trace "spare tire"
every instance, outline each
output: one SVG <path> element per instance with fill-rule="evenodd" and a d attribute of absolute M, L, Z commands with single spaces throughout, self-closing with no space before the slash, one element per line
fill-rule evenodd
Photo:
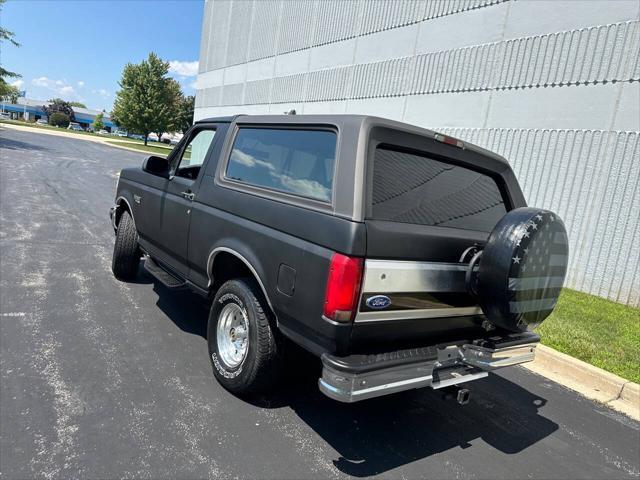
<path fill-rule="evenodd" d="M 537 327 L 554 309 L 566 276 L 568 257 L 568 245 L 566 229 L 561 219 L 553 212 L 536 208 L 524 207 L 509 211 L 498 223 L 491 233 L 480 258 L 475 289 L 479 303 L 487 319 L 496 326 L 515 332 L 520 332 Z"/>

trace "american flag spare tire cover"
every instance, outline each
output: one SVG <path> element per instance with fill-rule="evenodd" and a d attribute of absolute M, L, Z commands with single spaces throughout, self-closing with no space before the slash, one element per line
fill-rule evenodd
<path fill-rule="evenodd" d="M 496 326 L 517 332 L 533 329 L 539 325 L 554 309 L 566 276 L 568 260 L 568 241 L 565 226 L 561 219 L 551 211 L 528 207 L 523 207 L 508 212 L 498 223 L 491 233 L 482 254 L 478 270 L 477 283 L 478 301 L 488 320 Z"/>

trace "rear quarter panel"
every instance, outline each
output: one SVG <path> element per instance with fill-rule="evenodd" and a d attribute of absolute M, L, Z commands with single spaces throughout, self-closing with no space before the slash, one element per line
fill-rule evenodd
<path fill-rule="evenodd" d="M 213 176 L 205 176 L 193 208 L 189 249 L 193 282 L 204 287 L 211 281 L 208 269 L 212 252 L 221 247 L 229 248 L 240 254 L 252 265 L 263 284 L 281 329 L 313 352 L 336 351 L 345 348 L 351 326 L 336 326 L 322 319 L 325 288 L 330 259 L 334 251 L 363 257 L 366 245 L 364 224 L 343 219 L 324 213 L 216 185 Z M 295 271 L 295 286 L 291 296 L 278 290 L 278 273 L 281 265 L 286 265 Z"/>

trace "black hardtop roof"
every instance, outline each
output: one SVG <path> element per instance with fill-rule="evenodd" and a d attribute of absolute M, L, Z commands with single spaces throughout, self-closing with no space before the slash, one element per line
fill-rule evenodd
<path fill-rule="evenodd" d="M 384 127 L 434 138 L 437 132 L 418 126 L 390 119 L 370 115 L 354 114 L 281 114 L 259 115 L 237 114 L 239 115 L 215 117 L 198 120 L 195 124 L 210 123 L 228 123 L 232 122 L 254 124 L 315 124 L 334 125 L 340 127 L 348 126 L 359 129 L 375 127 Z M 480 154 L 498 161 L 506 166 L 508 162 L 502 156 L 463 140 L 466 149 L 474 151 Z"/>
<path fill-rule="evenodd" d="M 313 114 L 309 115 L 299 114 L 276 114 L 260 115 L 239 114 L 230 116 L 213 117 L 199 120 L 195 123 L 229 123 L 238 120 L 259 123 L 317 123 L 340 124 L 349 121 L 363 122 L 367 119 L 374 119 L 392 122 L 392 120 L 371 116 L 355 114 Z"/>

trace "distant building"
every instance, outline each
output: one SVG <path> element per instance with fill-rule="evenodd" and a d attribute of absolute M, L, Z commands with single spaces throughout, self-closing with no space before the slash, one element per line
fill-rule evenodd
<path fill-rule="evenodd" d="M 10 114 L 12 118 L 29 121 L 35 121 L 41 119 L 47 119 L 47 115 L 43 108 L 44 106 L 48 106 L 50 102 L 19 97 L 16 104 L 5 101 L 0 102 L 0 110 Z M 73 107 L 75 121 L 81 125 L 83 129 L 89 129 L 95 120 L 96 116 L 102 112 L 104 116 L 103 121 L 105 129 L 109 131 L 116 128 L 110 117 L 106 112 L 78 107 Z"/>

